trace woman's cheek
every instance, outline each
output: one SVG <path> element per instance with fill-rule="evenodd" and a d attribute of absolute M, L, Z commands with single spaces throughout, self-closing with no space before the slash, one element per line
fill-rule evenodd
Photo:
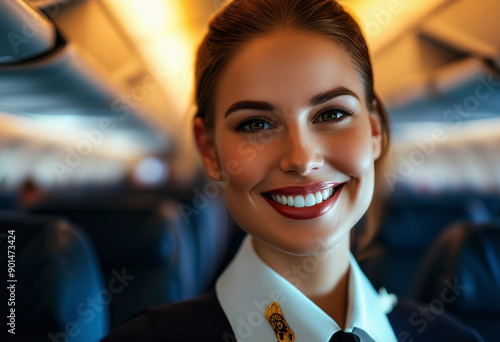
<path fill-rule="evenodd" d="M 372 169 L 373 160 L 371 139 L 365 129 L 353 128 L 340 134 L 335 135 L 326 148 L 327 154 L 326 161 L 339 171 L 352 177 L 356 178 L 360 178 Z"/>
<path fill-rule="evenodd" d="M 226 139 L 224 144 L 219 149 L 219 158 L 222 170 L 231 177 L 229 179 L 229 184 L 231 188 L 247 191 L 264 179 L 268 170 L 269 156 L 266 152 L 268 146 L 261 144 L 251 142 L 253 141 L 231 138 L 233 139 Z M 235 168 L 239 172 L 233 172 Z"/>

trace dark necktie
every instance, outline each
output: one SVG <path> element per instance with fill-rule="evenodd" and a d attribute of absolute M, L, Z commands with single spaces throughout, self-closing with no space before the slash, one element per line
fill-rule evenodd
<path fill-rule="evenodd" d="M 361 342 L 360 338 L 356 335 L 352 333 L 348 333 L 341 330 L 340 330 L 333 334 L 329 341 L 330 342 Z"/>

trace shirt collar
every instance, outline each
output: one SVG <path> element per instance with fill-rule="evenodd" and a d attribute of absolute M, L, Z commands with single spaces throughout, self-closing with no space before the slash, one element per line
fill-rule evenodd
<path fill-rule="evenodd" d="M 261 260 L 253 249 L 251 237 L 247 236 L 234 259 L 219 278 L 216 283 L 216 293 L 223 310 L 229 321 L 238 342 L 271 341 L 276 339 L 274 332 L 263 314 L 270 302 L 277 301 L 288 324 L 295 334 L 295 341 L 327 342 L 333 333 L 341 329 L 336 322 L 287 280 L 277 273 Z M 393 305 L 379 294 L 375 290 L 361 270 L 352 255 L 350 255 L 350 272 L 348 290 L 349 296 L 348 301 L 347 332 L 358 329 L 362 329 L 376 341 L 397 341 L 386 314 L 391 311 Z"/>

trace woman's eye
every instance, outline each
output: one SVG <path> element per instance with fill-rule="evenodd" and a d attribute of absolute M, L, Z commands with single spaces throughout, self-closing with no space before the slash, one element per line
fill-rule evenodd
<path fill-rule="evenodd" d="M 344 119 L 353 114 L 351 112 L 338 109 L 328 109 L 319 114 L 319 115 L 316 120 L 317 122 L 334 121 L 339 121 Z"/>
<path fill-rule="evenodd" d="M 270 124 L 264 120 L 260 119 L 248 119 L 250 120 L 245 120 L 240 123 L 236 126 L 236 130 L 245 131 L 257 131 L 271 128 Z"/>

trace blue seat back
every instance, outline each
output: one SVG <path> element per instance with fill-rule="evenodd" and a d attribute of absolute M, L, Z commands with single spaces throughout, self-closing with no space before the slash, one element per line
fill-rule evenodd
<path fill-rule="evenodd" d="M 123 272 L 129 280 L 109 302 L 111 322 L 111 328 L 118 326 L 132 317 L 138 312 L 148 307 L 191 298 L 207 290 L 219 271 L 227 250 L 231 233 L 228 226 L 228 215 L 224 205 L 217 199 L 211 199 L 206 206 L 194 208 L 192 203 L 188 198 L 183 203 L 173 200 L 136 201 L 123 198 L 111 200 L 93 200 L 85 199 L 65 205 L 51 203 L 48 207 L 38 208 L 37 211 L 47 213 L 58 213 L 85 230 L 95 245 L 107 283 L 111 281 Z M 190 206 L 193 214 L 186 217 L 181 214 L 181 204 Z"/>
<path fill-rule="evenodd" d="M 109 332 L 108 308 L 99 302 L 106 288 L 93 246 L 85 233 L 60 218 L 0 212 L 0 249 L 3 256 L 7 256 L 9 246 L 15 246 L 15 274 L 15 307 L 2 305 L 2 317 L 9 316 L 8 308 L 15 308 L 15 340 L 38 341 L 69 341 L 73 342 L 98 341 Z M 2 256 L 0 260 L 0 269 L 3 284 L 8 284 L 8 259 Z M 3 285 L 0 291 L 2 303 L 7 303 L 12 293 Z M 11 340 L 13 335 L 9 335 L 6 328 L 1 330 L 1 341 Z"/>
<path fill-rule="evenodd" d="M 428 303 L 437 301 L 457 317 L 475 327 L 488 341 L 498 339 L 498 324 L 500 324 L 500 218 L 487 223 L 477 224 L 467 221 L 455 224 L 443 232 L 428 251 L 416 275 L 416 281 L 412 292 L 415 299 Z"/>
<path fill-rule="evenodd" d="M 360 265 L 368 277 L 376 288 L 385 287 L 391 292 L 403 297 L 408 297 L 410 293 L 410 288 L 414 278 L 414 274 L 425 252 L 439 234 L 449 225 L 460 220 L 468 220 L 479 223 L 489 217 L 488 211 L 482 202 L 468 196 L 431 196 L 395 193 L 389 200 L 382 220 L 379 233 L 375 240 L 379 247 L 370 259 L 361 261 Z"/>

